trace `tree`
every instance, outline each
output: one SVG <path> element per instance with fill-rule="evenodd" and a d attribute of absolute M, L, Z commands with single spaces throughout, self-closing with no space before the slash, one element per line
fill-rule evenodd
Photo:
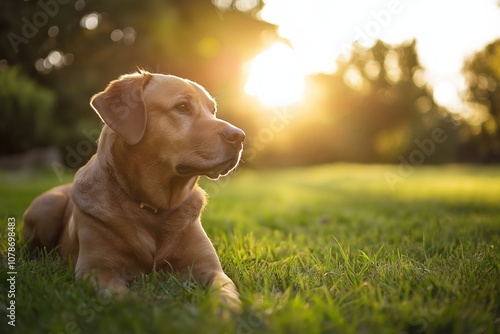
<path fill-rule="evenodd" d="M 275 26 L 253 18 L 252 13 L 263 4 L 259 1 L 247 2 L 253 4 L 253 8 L 242 8 L 242 1 L 174 0 L 121 1 L 76 0 L 30 0 L 26 1 L 2 0 L 0 7 L 0 71 L 16 66 L 24 76 L 54 93 L 55 99 L 49 121 L 57 128 L 66 129 L 65 136 L 52 137 L 50 131 L 45 132 L 42 141 L 31 141 L 28 146 L 54 144 L 63 149 L 68 145 L 73 146 L 82 139 L 82 129 L 93 130 L 100 128 L 100 122 L 89 106 L 90 97 L 104 88 L 109 81 L 124 73 L 129 73 L 141 68 L 152 71 L 187 77 L 204 85 L 214 94 L 218 93 L 222 88 L 240 80 L 243 60 L 252 56 L 261 48 L 261 32 L 267 30 L 275 33 Z M 23 128 L 20 119 L 13 118 L 8 126 L 14 128 Z"/>
<path fill-rule="evenodd" d="M 350 58 L 339 63 L 336 73 L 329 75 L 317 75 L 310 78 L 314 94 L 310 96 L 300 111 L 295 111 L 298 119 L 291 126 L 279 134 L 281 142 L 278 146 L 268 145 L 260 160 L 261 164 L 267 162 L 274 164 L 309 164 L 336 161 L 367 162 L 383 162 L 410 163 L 438 163 L 455 159 L 459 144 L 456 131 L 459 126 L 454 123 L 449 113 L 436 105 L 432 96 L 432 92 L 426 85 L 422 78 L 423 69 L 418 60 L 415 41 L 397 46 L 391 46 L 379 41 L 372 47 L 367 49 L 355 44 Z M 442 134 L 438 143 L 431 143 L 433 134 Z"/>
<path fill-rule="evenodd" d="M 44 146 L 52 139 L 51 136 L 58 132 L 49 121 L 52 115 L 55 98 L 53 92 L 39 85 L 30 78 L 22 74 L 18 67 L 12 67 L 0 71 L 0 103 L 2 110 L 2 121 L 0 124 L 0 130 L 1 154 L 9 154 L 16 153 L 30 149 L 34 142 Z"/>
<path fill-rule="evenodd" d="M 466 61 L 463 70 L 466 80 L 467 88 L 463 95 L 463 99 L 474 112 L 474 122 L 471 126 L 476 128 L 473 132 L 472 140 L 474 143 L 480 159 L 486 162 L 500 161 L 500 39 L 488 45 L 481 51 L 477 52 Z"/>

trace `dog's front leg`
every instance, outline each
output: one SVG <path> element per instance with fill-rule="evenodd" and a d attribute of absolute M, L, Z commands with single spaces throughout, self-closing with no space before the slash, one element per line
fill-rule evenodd
<path fill-rule="evenodd" d="M 184 232 L 182 237 L 179 241 L 180 248 L 176 256 L 177 260 L 173 267 L 184 276 L 192 275 L 194 279 L 198 280 L 216 294 L 218 295 L 223 305 L 228 307 L 233 311 L 240 312 L 241 304 L 238 291 L 233 281 L 224 273 L 214 247 L 203 229 L 199 220 L 194 223 Z"/>
<path fill-rule="evenodd" d="M 138 272 L 134 256 L 127 252 L 127 245 L 122 239 L 117 237 L 108 229 L 106 225 L 91 217 L 86 215 L 78 210 L 75 210 L 75 218 L 78 224 L 79 255 L 75 265 L 75 276 L 76 280 L 87 280 L 94 286 L 97 291 L 108 291 L 117 296 L 122 297 L 130 292 L 128 288 L 128 283 L 136 276 L 133 274 Z"/>
<path fill-rule="evenodd" d="M 108 292 L 115 296 L 119 298 L 123 298 L 126 294 L 130 294 L 131 292 L 127 286 L 127 282 L 121 278 L 117 275 L 106 270 L 94 270 L 89 272 L 81 273 L 77 271 L 76 276 L 77 280 L 81 279 L 85 280 L 89 280 L 94 287 L 98 292 Z"/>
<path fill-rule="evenodd" d="M 241 307 L 241 303 L 238 291 L 233 281 L 222 271 L 218 271 L 211 274 L 208 279 L 209 284 L 210 288 L 218 294 L 223 304 L 228 306 L 232 311 L 240 311 Z"/>

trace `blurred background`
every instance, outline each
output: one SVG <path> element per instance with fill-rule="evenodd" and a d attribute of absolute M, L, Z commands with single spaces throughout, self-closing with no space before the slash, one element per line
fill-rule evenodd
<path fill-rule="evenodd" d="M 500 4 L 497 0 L 441 1 L 385 0 L 190 0 L 99 1 L 95 0 L 1 0 L 0 5 L 0 109 L 0 167 L 14 169 L 49 163 L 58 168 L 78 168 L 93 154 L 101 123 L 89 105 L 90 97 L 120 75 L 142 69 L 189 78 L 204 85 L 219 102 L 219 116 L 247 132 L 245 167 L 284 167 L 334 162 L 389 163 L 418 165 L 456 162 L 479 163 L 500 163 Z"/>

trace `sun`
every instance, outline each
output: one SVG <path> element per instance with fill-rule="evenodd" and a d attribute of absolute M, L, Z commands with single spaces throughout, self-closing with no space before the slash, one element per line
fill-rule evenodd
<path fill-rule="evenodd" d="M 280 107 L 295 104 L 301 101 L 304 95 L 305 81 L 305 76 L 301 69 L 300 63 L 293 49 L 284 43 L 276 42 L 256 56 L 248 65 L 248 77 L 245 87 L 245 91 L 248 95 L 257 97 L 266 107 Z"/>

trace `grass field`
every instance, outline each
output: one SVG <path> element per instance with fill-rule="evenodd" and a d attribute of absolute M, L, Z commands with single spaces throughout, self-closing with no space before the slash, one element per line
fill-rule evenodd
<path fill-rule="evenodd" d="M 130 287 L 138 293 L 138 297 L 113 300 L 96 293 L 86 284 L 74 282 L 72 271 L 50 253 L 39 260 L 28 260 L 22 253 L 22 245 L 18 245 L 16 268 L 16 327 L 7 324 L 6 310 L 9 286 L 6 263 L 6 242 L 2 243 L 2 262 L 0 302 L 2 313 L 0 327 L 2 333 L 367 333 L 500 333 L 500 167 L 475 167 L 467 166 L 421 167 L 389 184 L 385 176 L 400 174 L 397 166 L 330 165 L 317 167 L 271 171 L 243 170 L 217 183 L 202 181 L 211 197 L 202 221 L 219 254 L 225 271 L 239 287 L 244 305 L 244 313 L 229 320 L 216 316 L 217 302 L 200 286 L 158 273 L 138 278 Z M 16 218 L 17 230 L 21 229 L 23 211 L 36 195 L 59 182 L 52 173 L 0 175 L 0 217 L 2 224 L 2 241 L 6 240 L 6 227 L 9 216 Z"/>

